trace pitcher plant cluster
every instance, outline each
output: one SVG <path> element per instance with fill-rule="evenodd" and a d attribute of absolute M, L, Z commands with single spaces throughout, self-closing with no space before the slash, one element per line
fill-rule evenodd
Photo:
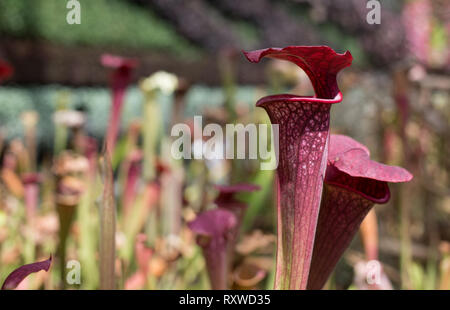
<path fill-rule="evenodd" d="M 116 270 L 135 264 L 137 269 L 124 283 L 126 288 L 141 288 L 149 285 L 149 277 L 156 282 L 169 266 L 186 253 L 181 235 L 192 235 L 203 257 L 211 289 L 250 288 L 267 275 L 265 271 L 247 262 L 246 274 L 233 269 L 240 237 L 249 205 L 242 196 L 255 194 L 261 186 L 245 183 L 215 184 L 217 194 L 209 208 L 199 207 L 195 213 L 184 213 L 181 198 L 184 160 L 224 160 L 237 158 L 262 159 L 260 170 L 277 170 L 275 179 L 277 224 L 276 263 L 273 288 L 278 289 L 322 289 L 367 215 L 367 223 L 372 220 L 371 211 L 374 205 L 387 203 L 391 196 L 388 183 L 409 182 L 413 176 L 404 168 L 385 165 L 372 160 L 367 147 L 345 135 L 330 134 L 330 109 L 339 109 L 343 96 L 338 87 L 337 74 L 353 63 L 350 51 L 340 54 L 326 46 L 290 46 L 243 52 L 251 63 L 257 63 L 266 57 L 294 63 L 304 71 L 311 81 L 315 95 L 278 94 L 260 98 L 255 105 L 265 110 L 272 124 L 271 130 L 265 125 L 227 124 L 225 135 L 220 124 L 201 125 L 202 120 L 199 116 L 190 125 L 174 114 L 170 139 L 161 138 L 160 132 L 165 130 L 158 98 L 161 94 L 174 95 L 175 105 L 185 95 L 187 87 L 182 80 L 170 74 L 161 72 L 139 82 L 144 100 L 142 115 L 144 122 L 131 125 L 124 143 L 118 140 L 125 96 L 135 70 L 139 65 L 137 60 L 106 54 L 99 60 L 110 71 L 111 105 L 103 149 L 99 154 L 99 142 L 85 134 L 83 127 L 85 119 L 75 111 L 55 113 L 55 123 L 70 131 L 77 154 L 64 152 L 63 135 L 55 135 L 55 149 L 58 156 L 52 169 L 55 182 L 59 227 L 59 243 L 56 256 L 64 280 L 68 236 L 73 227 L 76 205 L 84 216 L 87 209 L 81 208 L 87 192 L 92 199 L 96 182 L 103 185 L 97 203 L 99 213 L 99 288 L 112 289 L 117 287 Z M 28 220 L 34 220 L 38 201 L 38 186 L 42 176 L 31 170 L 22 177 Z M 12 272 L 4 281 L 2 289 L 13 289 L 30 274 L 51 268 L 51 256 L 47 260 L 25 265 Z M 12 67 L 0 61 L 0 83 L 14 72 Z M 123 195 L 117 200 L 115 174 L 119 175 Z M 136 241 L 116 252 L 121 238 Z M 154 207 L 161 198 L 170 203 L 166 209 Z M 89 240 L 89 235 L 79 234 L 80 240 Z M 256 236 L 257 242 L 264 243 L 264 237 Z M 117 254 L 124 263 L 118 267 Z M 136 263 L 130 260 L 134 250 Z M 164 242 L 155 236 L 165 235 Z M 183 229 L 183 223 L 187 223 L 187 231 Z M 160 228 L 161 217 L 164 221 Z"/>

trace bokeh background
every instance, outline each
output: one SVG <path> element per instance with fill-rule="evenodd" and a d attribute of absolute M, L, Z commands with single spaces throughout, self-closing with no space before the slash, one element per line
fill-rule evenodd
<path fill-rule="evenodd" d="M 285 92 L 305 95 L 312 94 L 311 84 L 301 70 L 285 62 L 265 61 L 258 65 L 247 63 L 240 50 L 297 45 L 327 45 L 340 52 L 351 51 L 355 63 L 340 74 L 339 83 L 345 100 L 332 109 L 332 132 L 346 134 L 368 146 L 373 158 L 384 163 L 403 166 L 415 174 L 412 182 L 391 187 L 392 199 L 388 204 L 376 206 L 377 227 L 371 227 L 369 234 L 378 238 L 379 259 L 394 289 L 450 289 L 450 2 L 443 0 L 381 1 L 381 25 L 368 25 L 366 2 L 359 0 L 189 0 L 79 0 L 82 9 L 80 26 L 66 24 L 67 0 L 0 0 L 0 59 L 13 65 L 14 74 L 0 86 L 0 148 L 1 152 L 0 215 L 0 281 L 18 266 L 54 255 L 55 261 L 49 273 L 33 275 L 19 286 L 26 289 L 55 288 L 94 289 L 99 287 L 99 206 L 102 195 L 104 175 L 98 165 L 111 107 L 110 70 L 101 66 L 100 57 L 104 52 L 134 58 L 139 61 L 126 95 L 120 122 L 121 130 L 113 157 L 115 199 L 117 208 L 116 263 L 117 288 L 156 289 L 208 289 L 209 285 L 201 252 L 186 224 L 199 211 L 214 208 L 215 184 L 253 183 L 261 186 L 261 191 L 240 194 L 239 198 L 248 204 L 231 276 L 234 288 L 272 288 L 275 221 L 273 171 L 260 171 L 256 160 L 206 162 L 201 160 L 173 161 L 168 154 L 171 126 L 177 122 L 192 123 L 193 115 L 203 115 L 205 123 L 268 123 L 264 110 L 255 108 L 255 102 L 264 95 Z M 364 246 L 359 235 L 342 258 L 327 286 L 331 289 L 364 289 L 357 263 L 365 261 Z M 148 98 L 138 82 L 160 70 L 174 74 L 179 81 L 175 92 L 160 93 L 155 100 L 158 114 L 144 113 Z M 69 285 L 62 280 L 58 254 L 64 229 L 59 208 L 73 209 L 73 219 L 67 228 L 66 259 L 78 260 L 81 265 L 81 285 Z M 154 150 L 143 150 L 142 141 L 149 123 L 159 123 Z M 38 206 L 33 214 L 26 214 L 30 203 Z M 36 173 L 40 182 L 33 182 L 25 177 Z M 147 164 L 147 151 L 158 159 Z M 34 185 L 30 200 L 30 183 Z"/>

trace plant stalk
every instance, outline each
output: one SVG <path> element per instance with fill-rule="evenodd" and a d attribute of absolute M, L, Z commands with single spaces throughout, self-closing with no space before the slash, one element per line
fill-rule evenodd
<path fill-rule="evenodd" d="M 105 151 L 103 160 L 102 161 L 104 181 L 104 188 L 101 206 L 100 207 L 100 289 L 105 290 L 111 290 L 115 289 L 115 233 L 116 215 L 114 193 L 114 181 L 111 163 L 108 151 Z"/>

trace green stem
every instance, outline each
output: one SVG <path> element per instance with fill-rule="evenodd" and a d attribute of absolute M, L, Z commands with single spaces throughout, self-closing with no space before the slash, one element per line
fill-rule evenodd
<path fill-rule="evenodd" d="M 149 93 L 151 94 L 147 94 L 147 98 L 144 104 L 144 112 L 143 137 L 144 159 L 144 179 L 147 181 L 151 181 L 155 178 L 156 174 L 155 170 L 156 156 L 156 152 L 160 131 L 161 124 L 160 120 L 161 114 L 159 105 L 153 93 Z"/>
<path fill-rule="evenodd" d="M 75 212 L 75 206 L 58 205 L 57 207 L 59 218 L 60 227 L 59 232 L 59 241 L 58 254 L 60 266 L 60 279 L 62 284 L 62 288 L 66 288 L 66 250 L 67 240 L 73 220 Z"/>
<path fill-rule="evenodd" d="M 114 195 L 114 183 L 112 167 L 109 155 L 106 150 L 102 164 L 103 164 L 104 186 L 103 197 L 100 209 L 100 289 L 105 290 L 110 290 L 115 289 L 115 240 L 115 227 L 116 215 Z"/>

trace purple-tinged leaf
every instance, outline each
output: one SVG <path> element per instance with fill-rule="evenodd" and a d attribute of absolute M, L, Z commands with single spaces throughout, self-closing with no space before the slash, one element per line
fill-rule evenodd
<path fill-rule="evenodd" d="M 278 214 L 278 232 L 277 261 L 275 285 L 275 289 L 306 289 L 315 236 L 316 227 L 327 160 L 330 113 L 331 104 L 341 102 L 342 96 L 337 85 L 336 77 L 338 72 L 352 63 L 352 57 L 350 53 L 338 54 L 328 47 L 324 46 L 292 46 L 281 49 L 273 48 L 243 53 L 252 62 L 258 62 L 263 56 L 291 61 L 303 69 L 309 77 L 315 90 L 316 97 L 306 97 L 286 94 L 270 96 L 260 99 L 256 104 L 266 110 L 272 123 L 279 125 L 279 164 L 277 170 L 278 198 L 277 210 Z"/>
<path fill-rule="evenodd" d="M 24 265 L 16 269 L 8 275 L 3 284 L 1 290 L 10 290 L 14 289 L 30 274 L 38 272 L 42 270 L 48 271 L 51 265 L 52 259 L 51 255 L 50 258 L 44 261 L 32 263 L 30 264 Z"/>
<path fill-rule="evenodd" d="M 348 174 L 354 177 L 360 177 L 374 179 L 374 180 L 390 182 L 394 183 L 411 181 L 412 175 L 406 170 L 400 167 L 390 166 L 379 163 L 370 159 L 369 155 L 363 149 L 353 149 L 341 154 L 338 158 L 330 158 L 330 162 L 340 171 Z"/>

